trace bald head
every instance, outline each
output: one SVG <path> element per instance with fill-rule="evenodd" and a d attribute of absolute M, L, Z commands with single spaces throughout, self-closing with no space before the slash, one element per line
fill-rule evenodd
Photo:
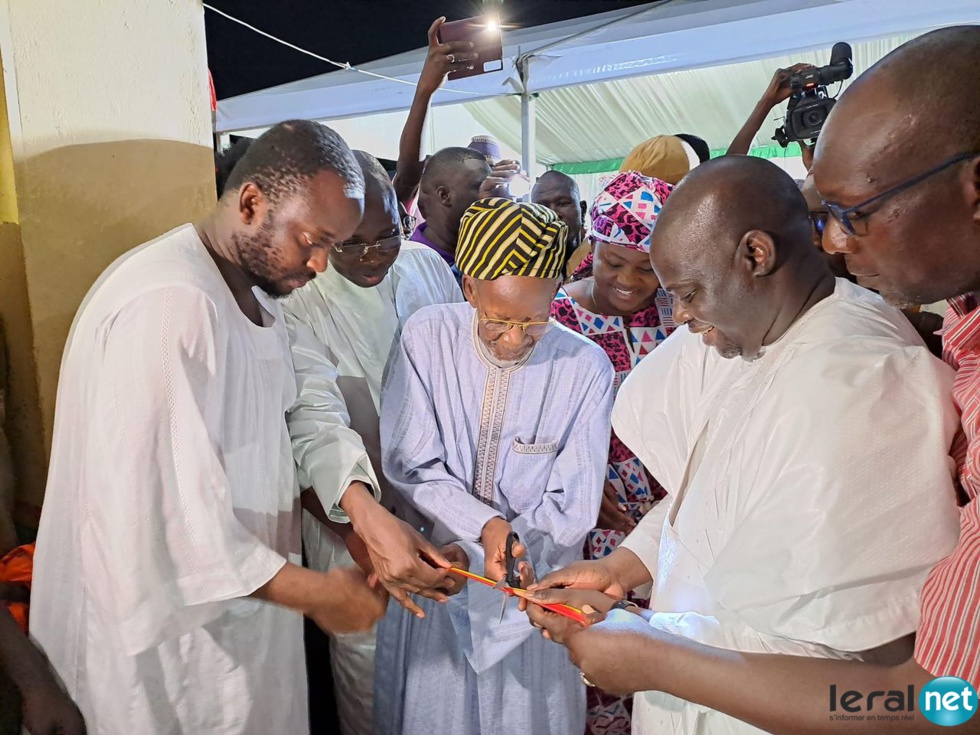
<path fill-rule="evenodd" d="M 812 241 L 807 204 L 796 183 L 786 172 L 764 159 L 747 156 L 726 156 L 709 161 L 697 167 L 675 188 L 660 214 L 652 239 L 652 255 L 675 253 L 680 256 L 700 260 L 729 260 L 735 244 L 747 231 L 758 230 L 769 233 L 776 243 L 781 257 L 788 257 L 812 247 Z"/>
<path fill-rule="evenodd" d="M 559 189 L 564 191 L 576 199 L 580 198 L 579 188 L 574 179 L 566 174 L 556 170 L 549 170 L 544 173 L 536 180 L 534 189 Z"/>
<path fill-rule="evenodd" d="M 751 359 L 758 355 L 762 347 L 778 339 L 805 309 L 809 299 L 832 294 L 834 281 L 825 259 L 813 246 L 806 202 L 795 181 L 777 166 L 762 159 L 744 156 L 730 156 L 714 159 L 695 168 L 673 191 L 663 206 L 651 239 L 651 261 L 662 286 L 674 294 L 674 318 L 704 336 L 705 342 L 727 357 L 742 356 Z"/>
<path fill-rule="evenodd" d="M 531 201 L 546 207 L 557 213 L 568 228 L 568 244 L 566 253 L 569 258 L 581 242 L 587 204 L 581 200 L 578 184 L 570 176 L 558 171 L 547 171 L 537 179 L 531 191 Z"/>
<path fill-rule="evenodd" d="M 888 109 L 877 111 L 873 118 L 880 124 L 864 139 L 876 142 L 875 151 L 886 156 L 878 161 L 886 166 L 893 154 L 916 158 L 924 163 L 949 157 L 963 151 L 980 149 L 980 26 L 960 26 L 933 31 L 904 44 L 883 58 L 855 81 L 842 97 L 840 103 L 845 108 L 839 117 L 869 114 L 868 103 L 887 97 L 891 103 Z"/>
<path fill-rule="evenodd" d="M 862 284 L 880 290 L 885 297 L 897 303 L 926 303 L 980 289 L 980 73 L 980 26 L 961 26 L 932 31 L 899 47 L 858 78 L 843 95 L 826 122 L 818 141 L 813 170 L 816 186 L 824 200 L 848 209 L 969 152 L 978 154 L 952 164 L 917 185 L 880 199 L 861 214 L 855 233 L 841 239 L 839 250 L 847 256 L 848 267 Z"/>

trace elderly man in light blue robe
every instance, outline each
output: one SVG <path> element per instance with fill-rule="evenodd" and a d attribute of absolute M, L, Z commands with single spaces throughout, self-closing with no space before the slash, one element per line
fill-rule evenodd
<path fill-rule="evenodd" d="M 447 557 L 495 580 L 504 575 L 504 547 L 510 531 L 517 532 L 529 560 L 539 575 L 581 558 L 585 536 L 595 523 L 600 504 L 610 426 L 613 372 L 605 353 L 590 341 L 549 320 L 549 307 L 557 289 L 564 259 L 566 227 L 553 212 L 537 205 L 492 198 L 475 203 L 463 218 L 457 255 L 467 303 L 425 307 L 407 321 L 382 394 L 381 430 L 383 469 L 392 486 L 428 520 L 425 531 Z M 500 620 L 501 593 L 479 584 L 459 582 L 460 592 L 443 605 L 422 599 L 426 617 L 420 620 L 394 604 L 379 628 L 375 700 L 375 732 L 379 735 L 468 735 L 522 732 L 563 735 L 585 731 L 585 687 L 562 648 L 540 637 L 512 601 Z"/>

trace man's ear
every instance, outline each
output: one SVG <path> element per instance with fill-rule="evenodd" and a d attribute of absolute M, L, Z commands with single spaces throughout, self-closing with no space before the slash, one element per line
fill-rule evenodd
<path fill-rule="evenodd" d="M 462 288 L 464 296 L 469 304 L 475 309 L 477 306 L 476 284 L 473 278 L 464 274 L 462 280 Z"/>
<path fill-rule="evenodd" d="M 749 230 L 740 240 L 737 257 L 745 266 L 750 274 L 754 276 L 766 276 L 772 272 L 776 263 L 776 248 L 773 239 L 767 232 L 760 230 Z"/>
<path fill-rule="evenodd" d="M 269 200 L 254 182 L 245 182 L 239 190 L 237 203 L 239 219 L 243 225 L 260 225 L 267 215 L 269 208 Z"/>
<path fill-rule="evenodd" d="M 447 207 L 451 206 L 453 197 L 451 189 L 446 186 L 439 186 L 436 190 L 437 199 L 441 205 Z"/>

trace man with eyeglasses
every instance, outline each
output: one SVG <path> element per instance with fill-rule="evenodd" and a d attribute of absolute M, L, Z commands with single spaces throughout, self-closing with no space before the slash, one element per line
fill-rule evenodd
<path fill-rule="evenodd" d="M 323 510 L 314 490 L 350 488 L 367 496 L 367 487 L 381 492 L 381 505 L 404 520 L 411 509 L 399 503 L 381 473 L 379 422 L 382 377 L 391 348 L 405 319 L 423 306 L 463 300 L 450 270 L 436 253 L 422 245 L 402 240 L 394 188 L 377 159 L 361 151 L 354 152 L 365 179 L 364 216 L 350 238 L 330 247 L 328 269 L 304 288 L 296 291 L 283 302 L 300 396 L 288 419 L 293 442 L 301 451 L 300 471 L 304 488 L 303 538 L 308 565 L 319 572 L 355 564 L 347 546 L 358 552 L 358 560 L 372 572 L 371 550 L 363 544 L 378 545 L 363 529 L 356 535 L 350 525 L 336 523 Z M 369 735 L 371 731 L 375 637 L 373 631 L 331 636 L 330 654 L 343 735 Z M 325 426 L 316 412 L 324 389 L 332 393 L 342 413 L 334 425 Z M 332 385 L 325 385 L 323 370 L 336 376 Z M 406 593 L 402 599 L 417 610 Z M 378 505 L 373 512 L 388 514 Z"/>
<path fill-rule="evenodd" d="M 391 484 L 425 517 L 431 540 L 458 565 L 497 581 L 504 576 L 508 535 L 517 533 L 524 556 L 539 574 L 580 559 L 586 534 L 594 527 L 601 499 L 608 441 L 614 371 L 605 354 L 596 344 L 549 320 L 550 307 L 563 273 L 567 228 L 556 213 L 538 205 L 494 198 L 477 201 L 463 215 L 457 252 L 467 303 L 422 308 L 406 323 L 382 398 L 381 428 L 384 471 Z M 582 733 L 585 725 L 585 689 L 563 649 L 542 640 L 512 603 L 501 616 L 500 593 L 471 582 L 444 606 L 421 600 L 428 617 L 420 622 L 393 605 L 379 627 L 375 731 L 378 735 L 495 734 L 518 732 Z"/>
<path fill-rule="evenodd" d="M 656 689 L 734 716 L 776 735 L 869 733 L 869 695 L 878 693 L 875 714 L 883 714 L 882 697 L 911 688 L 912 701 L 891 710 L 902 717 L 881 724 L 880 731 L 901 734 L 944 732 L 945 728 L 925 718 L 918 698 L 925 686 L 936 677 L 956 677 L 980 689 L 980 398 L 980 308 L 980 119 L 980 26 L 963 26 L 935 31 L 901 46 L 856 80 L 843 95 L 823 127 L 814 163 L 815 182 L 833 217 L 829 225 L 826 246 L 844 255 L 849 270 L 894 303 L 929 303 L 945 298 L 951 301 L 943 336 L 945 360 L 957 370 L 952 393 L 962 428 L 950 451 L 958 473 L 960 539 L 951 554 L 931 570 L 922 590 L 914 654 L 893 662 L 836 661 L 729 651 L 704 645 L 643 625 L 632 615 L 614 610 L 604 621 L 572 635 L 567 642 L 573 658 L 598 685 L 614 690 Z M 846 712 L 840 705 L 832 712 L 830 695 L 858 692 L 861 717 L 832 717 Z M 976 697 L 957 705 L 971 705 L 975 715 L 954 732 L 980 733 Z M 889 493 L 888 484 L 879 484 L 876 490 Z"/>
<path fill-rule="evenodd" d="M 848 235 L 840 228 L 832 228 L 828 226 L 828 220 L 831 216 L 817 190 L 810 172 L 802 184 L 801 189 L 807 202 L 810 218 L 813 228 L 813 236 L 815 248 L 824 250 L 833 273 L 837 277 L 856 283 L 858 279 L 848 271 L 844 254 L 838 251 L 835 241 Z M 917 331 L 931 351 L 938 356 L 942 356 L 941 332 L 943 319 L 940 315 L 916 306 L 909 306 L 902 309 L 903 313 Z M 826 236 L 828 245 L 823 245 Z"/>
<path fill-rule="evenodd" d="M 635 368 L 620 388 L 613 414 L 613 430 L 666 489 L 667 495 L 612 554 L 598 561 L 582 562 L 541 580 L 542 587 L 574 586 L 606 575 L 601 591 L 616 594 L 653 581 L 649 626 L 699 642 L 747 652 L 773 651 L 818 658 L 870 659 L 905 649 L 918 621 L 918 594 L 927 572 L 955 546 L 957 522 L 948 452 L 956 426 L 948 369 L 927 351 L 903 315 L 873 294 L 831 274 L 824 255 L 813 247 L 805 202 L 795 182 L 773 163 L 754 157 L 730 156 L 711 160 L 690 173 L 665 202 L 652 235 L 650 257 L 662 286 L 674 295 L 674 320 L 685 325 Z M 634 700 L 634 732 L 661 735 L 747 735 L 757 730 L 722 713 L 649 690 Z"/>
<path fill-rule="evenodd" d="M 840 102 L 823 131 L 814 166 L 815 182 L 842 237 L 835 237 L 829 245 L 843 255 L 859 283 L 877 290 L 894 304 L 927 303 L 947 298 L 950 303 L 943 334 L 944 357 L 957 371 L 953 397 L 961 414 L 962 432 L 952 452 L 959 465 L 961 534 L 958 548 L 931 573 L 922 593 L 922 615 L 914 658 L 897 670 L 878 675 L 921 685 L 934 676 L 957 676 L 980 688 L 980 454 L 980 315 L 976 305 L 980 286 L 980 73 L 980 26 L 964 26 L 935 31 L 900 47 L 855 82 Z M 873 679 L 875 672 L 856 671 L 848 675 Z M 861 145 L 854 145 L 859 130 Z"/>

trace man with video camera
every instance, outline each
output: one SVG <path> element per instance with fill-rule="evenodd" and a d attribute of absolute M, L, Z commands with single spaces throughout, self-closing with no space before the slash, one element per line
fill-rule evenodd
<path fill-rule="evenodd" d="M 819 68 L 807 63 L 798 63 L 788 68 L 777 70 L 763 95 L 728 149 L 727 154 L 748 154 L 754 139 L 775 106 L 786 100 L 790 100 L 784 125 L 775 131 L 774 139 L 785 148 L 791 142 L 799 142 L 804 164 L 809 172 L 811 166 L 816 138 L 836 100 L 827 93 L 827 85 L 847 80 L 853 74 L 852 53 L 850 45 L 842 42 L 834 45 L 829 64 Z"/>

